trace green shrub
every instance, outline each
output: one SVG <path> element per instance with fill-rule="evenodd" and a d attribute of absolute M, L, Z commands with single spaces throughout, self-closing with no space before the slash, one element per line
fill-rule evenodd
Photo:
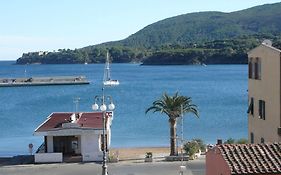
<path fill-rule="evenodd" d="M 243 138 L 236 140 L 232 138 L 227 139 L 224 143 L 225 144 L 247 144 L 248 142 L 248 140 L 244 138 Z"/>
<path fill-rule="evenodd" d="M 238 144 L 247 144 L 248 142 L 248 140 L 244 138 L 240 138 L 242 139 L 239 139 L 235 142 Z"/>
<path fill-rule="evenodd" d="M 183 148 L 187 154 L 191 157 L 193 157 L 195 153 L 199 152 L 200 148 L 200 146 L 197 142 L 193 140 L 193 141 L 188 142 L 184 144 L 184 148 Z"/>
<path fill-rule="evenodd" d="M 224 143 L 225 144 L 234 144 L 235 143 L 235 139 L 231 138 L 227 139 Z"/>
<path fill-rule="evenodd" d="M 203 141 L 204 140 L 198 138 L 191 140 L 197 142 L 199 146 L 201 151 L 204 152 L 206 151 L 206 145 Z"/>

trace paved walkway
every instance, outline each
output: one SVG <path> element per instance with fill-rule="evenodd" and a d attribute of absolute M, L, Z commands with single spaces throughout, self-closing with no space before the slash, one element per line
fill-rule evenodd
<path fill-rule="evenodd" d="M 81 174 L 86 175 L 101 175 L 101 164 L 93 163 L 62 163 L 60 164 L 46 164 L 28 165 L 24 165 L 4 166 L 0 167 L 0 175 L 77 175 Z M 181 162 L 169 162 L 158 160 L 154 162 L 150 163 L 145 163 L 139 160 L 137 161 L 122 161 L 118 163 L 112 163 L 108 164 L 109 175 L 178 175 Z M 189 161 L 184 164 L 187 168 L 184 173 L 184 175 L 205 175 L 205 158 L 201 157 L 200 159 Z"/>

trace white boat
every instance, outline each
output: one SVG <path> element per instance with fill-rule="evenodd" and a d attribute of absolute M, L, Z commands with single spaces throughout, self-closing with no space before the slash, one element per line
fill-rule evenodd
<path fill-rule="evenodd" d="M 109 54 L 107 51 L 105 66 L 104 74 L 103 83 L 104 86 L 115 86 L 119 85 L 119 81 L 117 80 L 112 80 L 110 76 L 110 71 L 109 58 Z"/>

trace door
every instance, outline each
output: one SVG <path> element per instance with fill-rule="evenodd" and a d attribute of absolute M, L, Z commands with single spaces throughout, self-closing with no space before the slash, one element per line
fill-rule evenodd
<path fill-rule="evenodd" d="M 53 140 L 54 148 L 54 152 L 60 152 L 64 154 L 65 155 L 74 155 L 76 150 L 78 146 L 78 138 L 74 136 L 54 136 Z"/>

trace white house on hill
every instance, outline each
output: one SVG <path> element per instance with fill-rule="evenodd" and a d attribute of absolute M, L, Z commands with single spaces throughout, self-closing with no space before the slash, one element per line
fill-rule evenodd
<path fill-rule="evenodd" d="M 70 157 L 75 156 L 81 157 L 82 161 L 102 161 L 103 154 L 102 151 L 102 141 L 103 119 L 103 112 L 86 112 L 84 113 L 52 113 L 39 127 L 35 129 L 34 135 L 39 136 L 44 136 L 44 143 L 40 151 L 35 154 L 35 162 L 62 162 L 66 157 Z M 108 149 L 110 145 L 111 135 L 111 125 L 113 118 L 113 112 L 105 112 L 106 124 L 106 132 L 107 142 L 106 144 Z"/>

